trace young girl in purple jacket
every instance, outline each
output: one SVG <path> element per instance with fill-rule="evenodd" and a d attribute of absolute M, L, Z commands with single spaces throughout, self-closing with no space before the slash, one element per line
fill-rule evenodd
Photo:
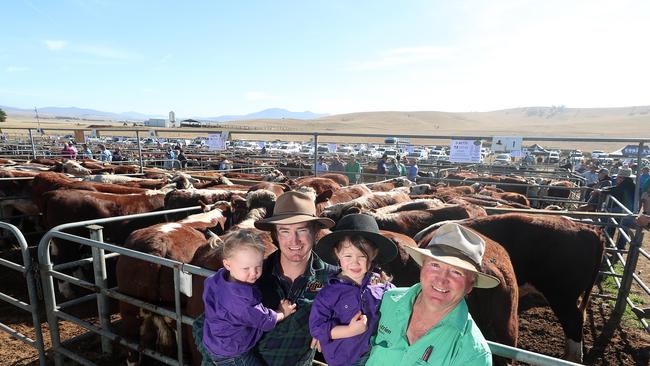
<path fill-rule="evenodd" d="M 372 263 L 387 263 L 397 255 L 397 248 L 392 241 L 379 234 L 379 230 L 374 218 L 363 214 L 351 214 L 343 217 L 330 234 L 322 238 L 317 244 L 315 250 L 320 257 L 327 262 L 334 263 L 338 262 L 341 268 L 341 272 L 330 278 L 327 285 L 319 292 L 312 305 L 309 324 L 312 336 L 319 341 L 324 356 L 329 366 L 364 365 L 369 355 L 369 340 L 377 325 L 379 316 L 379 308 L 383 293 L 395 286 L 387 282 L 382 284 L 379 275 L 370 271 Z"/>
<path fill-rule="evenodd" d="M 205 308 L 205 318 L 203 332 L 203 344 L 211 356 L 213 365 L 239 365 L 254 366 L 263 364 L 250 351 L 262 336 L 264 332 L 270 331 L 274 326 L 295 311 L 296 306 L 283 299 L 277 312 L 264 307 L 261 302 L 261 292 L 254 283 L 261 276 L 265 247 L 258 235 L 249 229 L 243 229 L 230 236 L 223 245 L 223 268 L 205 280 L 203 297 Z"/>

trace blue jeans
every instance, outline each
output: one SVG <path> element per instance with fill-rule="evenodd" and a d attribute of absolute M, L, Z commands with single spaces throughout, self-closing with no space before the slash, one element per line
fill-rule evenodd
<path fill-rule="evenodd" d="M 234 357 L 226 358 L 222 358 L 212 355 L 211 358 L 213 365 L 218 366 L 262 366 L 262 363 L 257 359 L 253 353 L 249 351 L 238 356 Z"/>

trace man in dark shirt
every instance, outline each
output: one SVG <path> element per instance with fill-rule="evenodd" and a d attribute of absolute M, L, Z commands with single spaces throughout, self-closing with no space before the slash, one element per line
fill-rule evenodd
<path fill-rule="evenodd" d="M 291 191 L 280 195 L 277 199 L 272 217 L 255 222 L 257 229 L 270 231 L 279 249 L 265 260 L 262 274 L 256 283 L 262 291 L 262 302 L 267 307 L 276 309 L 283 298 L 297 305 L 296 313 L 277 325 L 273 330 L 265 334 L 256 346 L 256 351 L 268 366 L 298 365 L 307 366 L 312 364 L 317 344 L 312 338 L 309 331 L 309 315 L 312 303 L 319 290 L 323 287 L 330 275 L 337 273 L 338 268 L 322 261 L 312 250 L 318 230 L 334 226 L 334 221 L 317 216 L 314 201 L 307 195 L 299 192 Z"/>

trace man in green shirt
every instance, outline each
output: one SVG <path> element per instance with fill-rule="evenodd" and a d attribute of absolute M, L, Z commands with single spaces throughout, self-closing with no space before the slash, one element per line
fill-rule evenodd
<path fill-rule="evenodd" d="M 492 356 L 486 341 L 469 313 L 464 297 L 474 288 L 491 288 L 499 285 L 499 279 L 483 273 L 480 265 L 485 248 L 485 244 L 481 237 L 471 230 L 454 223 L 449 223 L 440 227 L 425 249 L 405 247 L 410 256 L 421 266 L 420 283 L 408 288 L 400 288 L 388 291 L 383 297 L 378 328 L 371 341 L 372 351 L 366 365 L 378 366 L 437 365 L 492 365 Z"/>
<path fill-rule="evenodd" d="M 350 184 L 356 184 L 360 182 L 361 175 L 362 169 L 361 165 L 358 159 L 352 156 L 349 160 L 345 167 L 345 173 L 349 179 Z"/>

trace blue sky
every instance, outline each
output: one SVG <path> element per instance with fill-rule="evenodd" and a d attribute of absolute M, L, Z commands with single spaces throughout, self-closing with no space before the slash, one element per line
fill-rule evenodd
<path fill-rule="evenodd" d="M 249 113 L 272 107 L 331 114 L 352 112 L 398 110 L 482 111 L 525 106 L 563 104 L 570 107 L 608 107 L 650 104 L 650 51 L 647 38 L 650 33 L 650 1 L 463 0 L 455 1 L 348 1 L 202 1 L 16 0 L 3 3 L 3 29 L 0 33 L 0 105 L 28 108 L 48 106 L 75 106 L 115 112 L 135 111 L 163 115 L 172 109 L 180 116 L 209 116 Z"/>

